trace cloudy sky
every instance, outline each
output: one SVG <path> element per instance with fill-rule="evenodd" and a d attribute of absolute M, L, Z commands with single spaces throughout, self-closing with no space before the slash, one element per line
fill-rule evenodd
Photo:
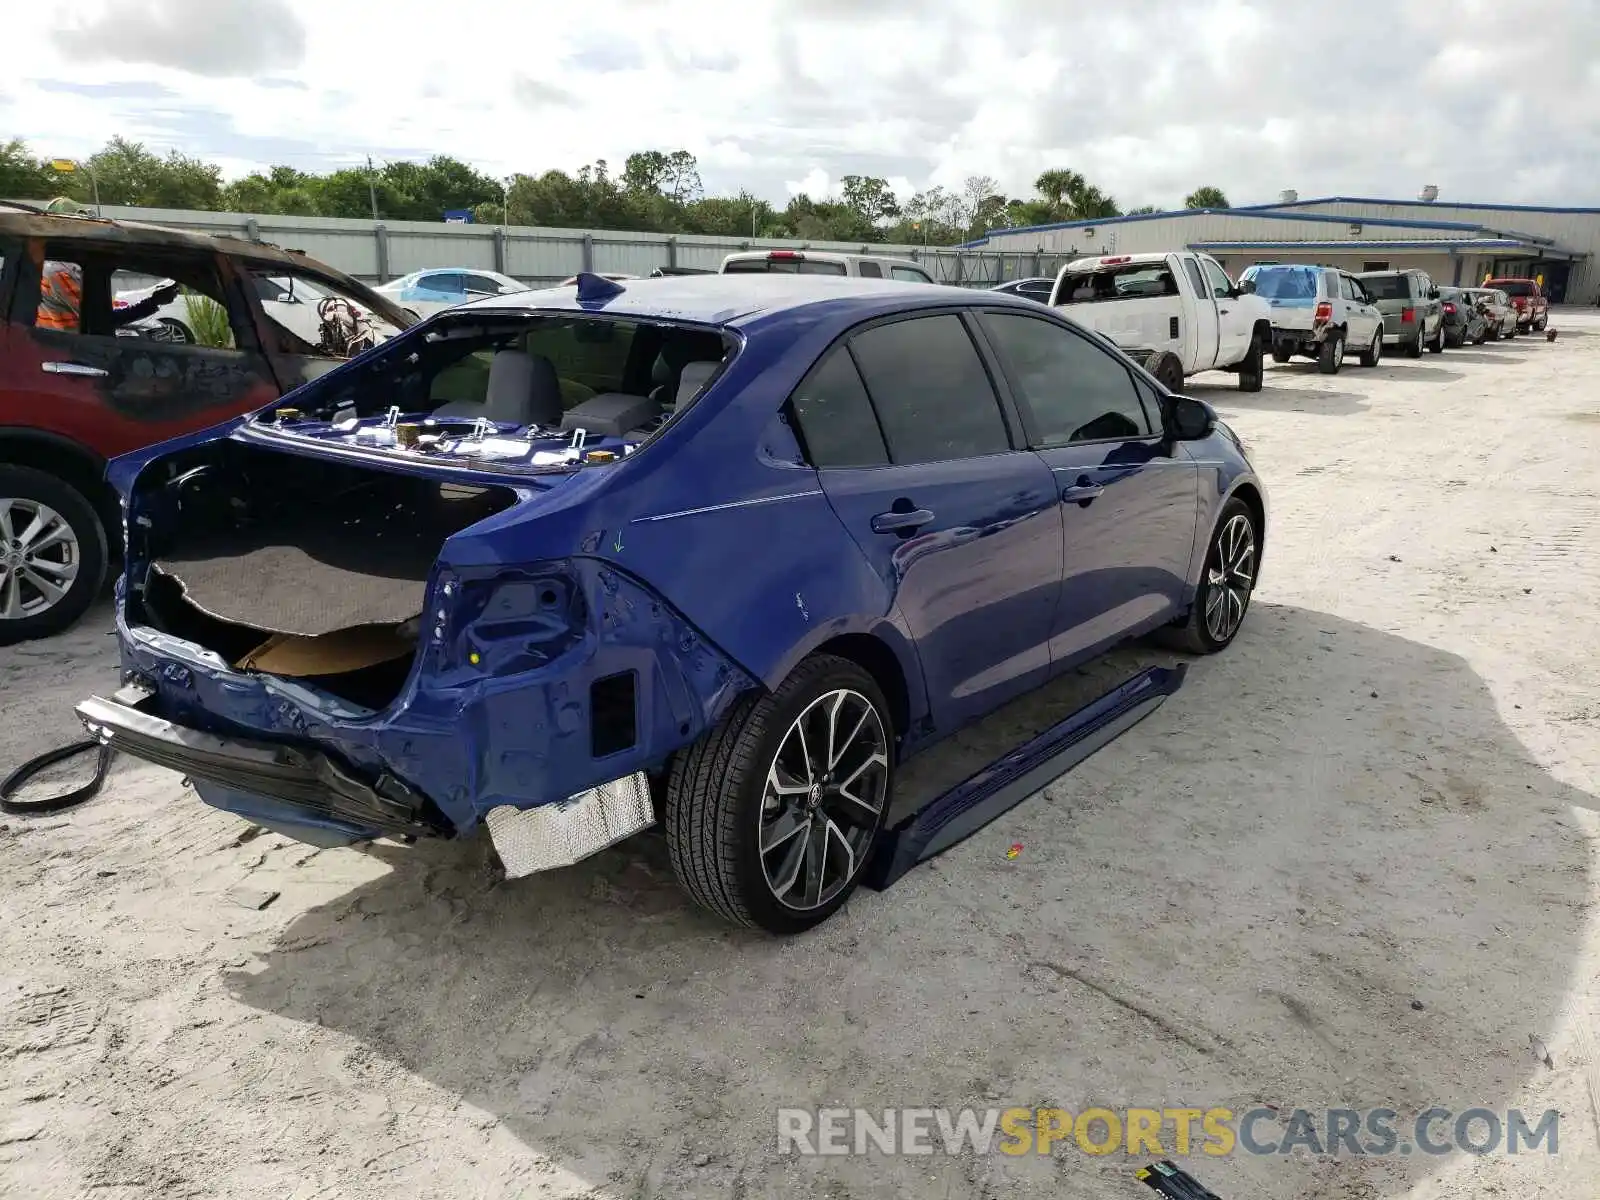
<path fill-rule="evenodd" d="M 1408 197 L 1434 182 L 1445 199 L 1600 205 L 1600 4 L 1593 0 L 1450 0 L 1339 0 L 1313 22 L 1289 0 L 1130 0 L 1092 6 L 1040 0 L 587 0 L 583 3 L 401 0 L 60 0 L 13 6 L 6 19 L 9 70 L 0 82 L 0 137 L 23 136 L 40 155 L 85 155 L 115 133 L 219 162 L 229 178 L 274 162 L 320 170 L 357 161 L 453 154 L 497 175 L 575 167 L 602 156 L 618 167 L 630 150 L 686 148 L 697 155 L 708 191 L 751 189 L 780 204 L 796 191 L 827 193 L 844 173 L 885 176 L 902 192 L 985 173 L 1020 195 L 1043 168 L 1074 167 L 1127 206 L 1176 204 L 1198 184 L 1220 185 L 1234 203 L 1274 201 L 1280 191 Z"/>

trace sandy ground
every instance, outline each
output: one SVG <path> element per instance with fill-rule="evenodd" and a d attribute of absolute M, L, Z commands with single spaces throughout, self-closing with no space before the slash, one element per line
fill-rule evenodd
<path fill-rule="evenodd" d="M 659 842 L 642 837 L 575 869 L 509 884 L 494 881 L 480 844 L 318 853 L 204 807 L 167 771 L 123 762 L 100 800 L 52 819 L 0 818 L 0 1193 L 33 1197 L 723 1196 L 1139 1197 L 1133 1160 L 1061 1147 L 1051 1157 L 795 1158 L 777 1153 L 778 1106 L 1276 1106 L 1560 1110 L 1559 1154 L 1384 1158 L 1190 1157 L 1189 1167 L 1223 1198 L 1593 1197 L 1600 1171 L 1593 1027 L 1600 1010 L 1600 926 L 1595 922 L 1600 695 L 1593 681 L 1600 574 L 1600 317 L 1562 312 L 1559 342 L 1520 340 L 1321 377 L 1308 363 L 1271 368 L 1262 394 L 1241 396 L 1223 375 L 1193 381 L 1250 443 L 1274 506 L 1262 583 L 1244 632 L 1229 653 L 1194 664 L 1185 687 L 1147 722 L 969 842 L 882 894 L 864 893 L 821 931 L 787 942 L 725 929 L 679 897 Z M 0 765 L 74 735 L 71 702 L 116 684 L 105 609 L 63 639 L 0 651 Z M 924 780 L 972 763 L 1158 652 L 1135 648 L 1008 712 L 920 767 Z M 281 893 L 261 911 L 237 902 L 239 887 Z M 1549 1046 L 1551 1068 L 1530 1053 L 1530 1033 Z"/>

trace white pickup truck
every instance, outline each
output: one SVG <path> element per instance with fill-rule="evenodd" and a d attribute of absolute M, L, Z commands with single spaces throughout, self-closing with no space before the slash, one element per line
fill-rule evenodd
<path fill-rule="evenodd" d="M 1067 312 L 1071 319 L 1106 336 L 1137 361 L 1171 392 L 1181 392 L 1185 376 L 1212 369 L 1236 372 L 1241 392 L 1260 391 L 1264 379 L 1263 351 L 1271 345 L 1270 309 L 1264 300 L 1241 291 L 1216 261 L 1203 254 L 1183 252 L 1101 256 L 1074 260 L 1059 271 L 1048 303 Z"/>

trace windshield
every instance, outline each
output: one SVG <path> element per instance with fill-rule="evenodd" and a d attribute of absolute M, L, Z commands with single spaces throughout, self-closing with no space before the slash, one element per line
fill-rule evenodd
<path fill-rule="evenodd" d="M 1257 295 L 1268 300 L 1311 300 L 1317 298 L 1317 277 L 1320 272 L 1316 268 L 1301 266 L 1285 266 L 1281 267 L 1265 267 L 1253 276 Z"/>
<path fill-rule="evenodd" d="M 1064 274 L 1060 282 L 1058 304 L 1094 302 L 1125 299 L 1178 295 L 1179 291 L 1175 277 L 1164 262 L 1143 262 L 1104 270 Z"/>
<path fill-rule="evenodd" d="M 724 264 L 723 273 L 781 273 L 843 276 L 847 274 L 847 267 L 842 262 L 800 258 L 787 258 L 773 259 L 772 258 L 733 259 Z"/>
<path fill-rule="evenodd" d="M 1389 275 L 1364 275 L 1359 278 L 1364 287 L 1375 300 L 1405 300 L 1411 297 L 1405 276 L 1397 274 Z"/>
<path fill-rule="evenodd" d="M 1511 296 L 1530 297 L 1534 295 L 1534 287 L 1532 281 L 1505 280 L 1496 282 L 1497 289 Z"/>

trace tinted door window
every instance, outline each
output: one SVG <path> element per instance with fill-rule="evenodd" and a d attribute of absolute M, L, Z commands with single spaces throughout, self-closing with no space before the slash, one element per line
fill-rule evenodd
<path fill-rule="evenodd" d="M 1202 259 L 1201 266 L 1210 285 L 1210 291 L 1213 296 L 1221 298 L 1229 296 L 1233 286 L 1232 282 L 1216 263 L 1208 259 Z"/>
<path fill-rule="evenodd" d="M 851 338 L 850 346 L 874 406 L 893 462 L 900 464 L 942 461 L 1004 452 L 1010 449 L 1008 434 L 991 381 L 962 320 L 953 314 L 904 320 L 871 328 Z"/>
<path fill-rule="evenodd" d="M 462 274 L 450 272 L 424 275 L 419 282 L 418 286 L 424 290 L 444 293 L 452 295 L 460 295 L 465 292 Z"/>
<path fill-rule="evenodd" d="M 1204 281 L 1197 263 L 1192 259 L 1185 258 L 1183 261 L 1186 274 L 1196 296 L 1205 296 L 1208 290 Z"/>
<path fill-rule="evenodd" d="M 836 347 L 816 366 L 791 397 L 792 412 L 810 463 L 817 468 L 855 467 L 885 465 L 890 459 L 867 393 L 848 349 Z"/>
<path fill-rule="evenodd" d="M 1017 393 L 1032 414 L 1041 447 L 1091 440 L 1139 438 L 1151 432 L 1131 374 L 1121 362 L 1088 340 L 1053 322 L 1017 315 L 986 313 L 982 319 L 1005 363 Z"/>
<path fill-rule="evenodd" d="M 882 271 L 877 263 L 869 261 L 862 261 L 858 263 L 858 269 L 860 276 L 871 278 L 882 278 Z"/>
<path fill-rule="evenodd" d="M 481 275 L 471 274 L 466 274 L 462 276 L 466 290 L 472 294 L 495 295 L 500 293 L 501 286 L 497 281 Z"/>

